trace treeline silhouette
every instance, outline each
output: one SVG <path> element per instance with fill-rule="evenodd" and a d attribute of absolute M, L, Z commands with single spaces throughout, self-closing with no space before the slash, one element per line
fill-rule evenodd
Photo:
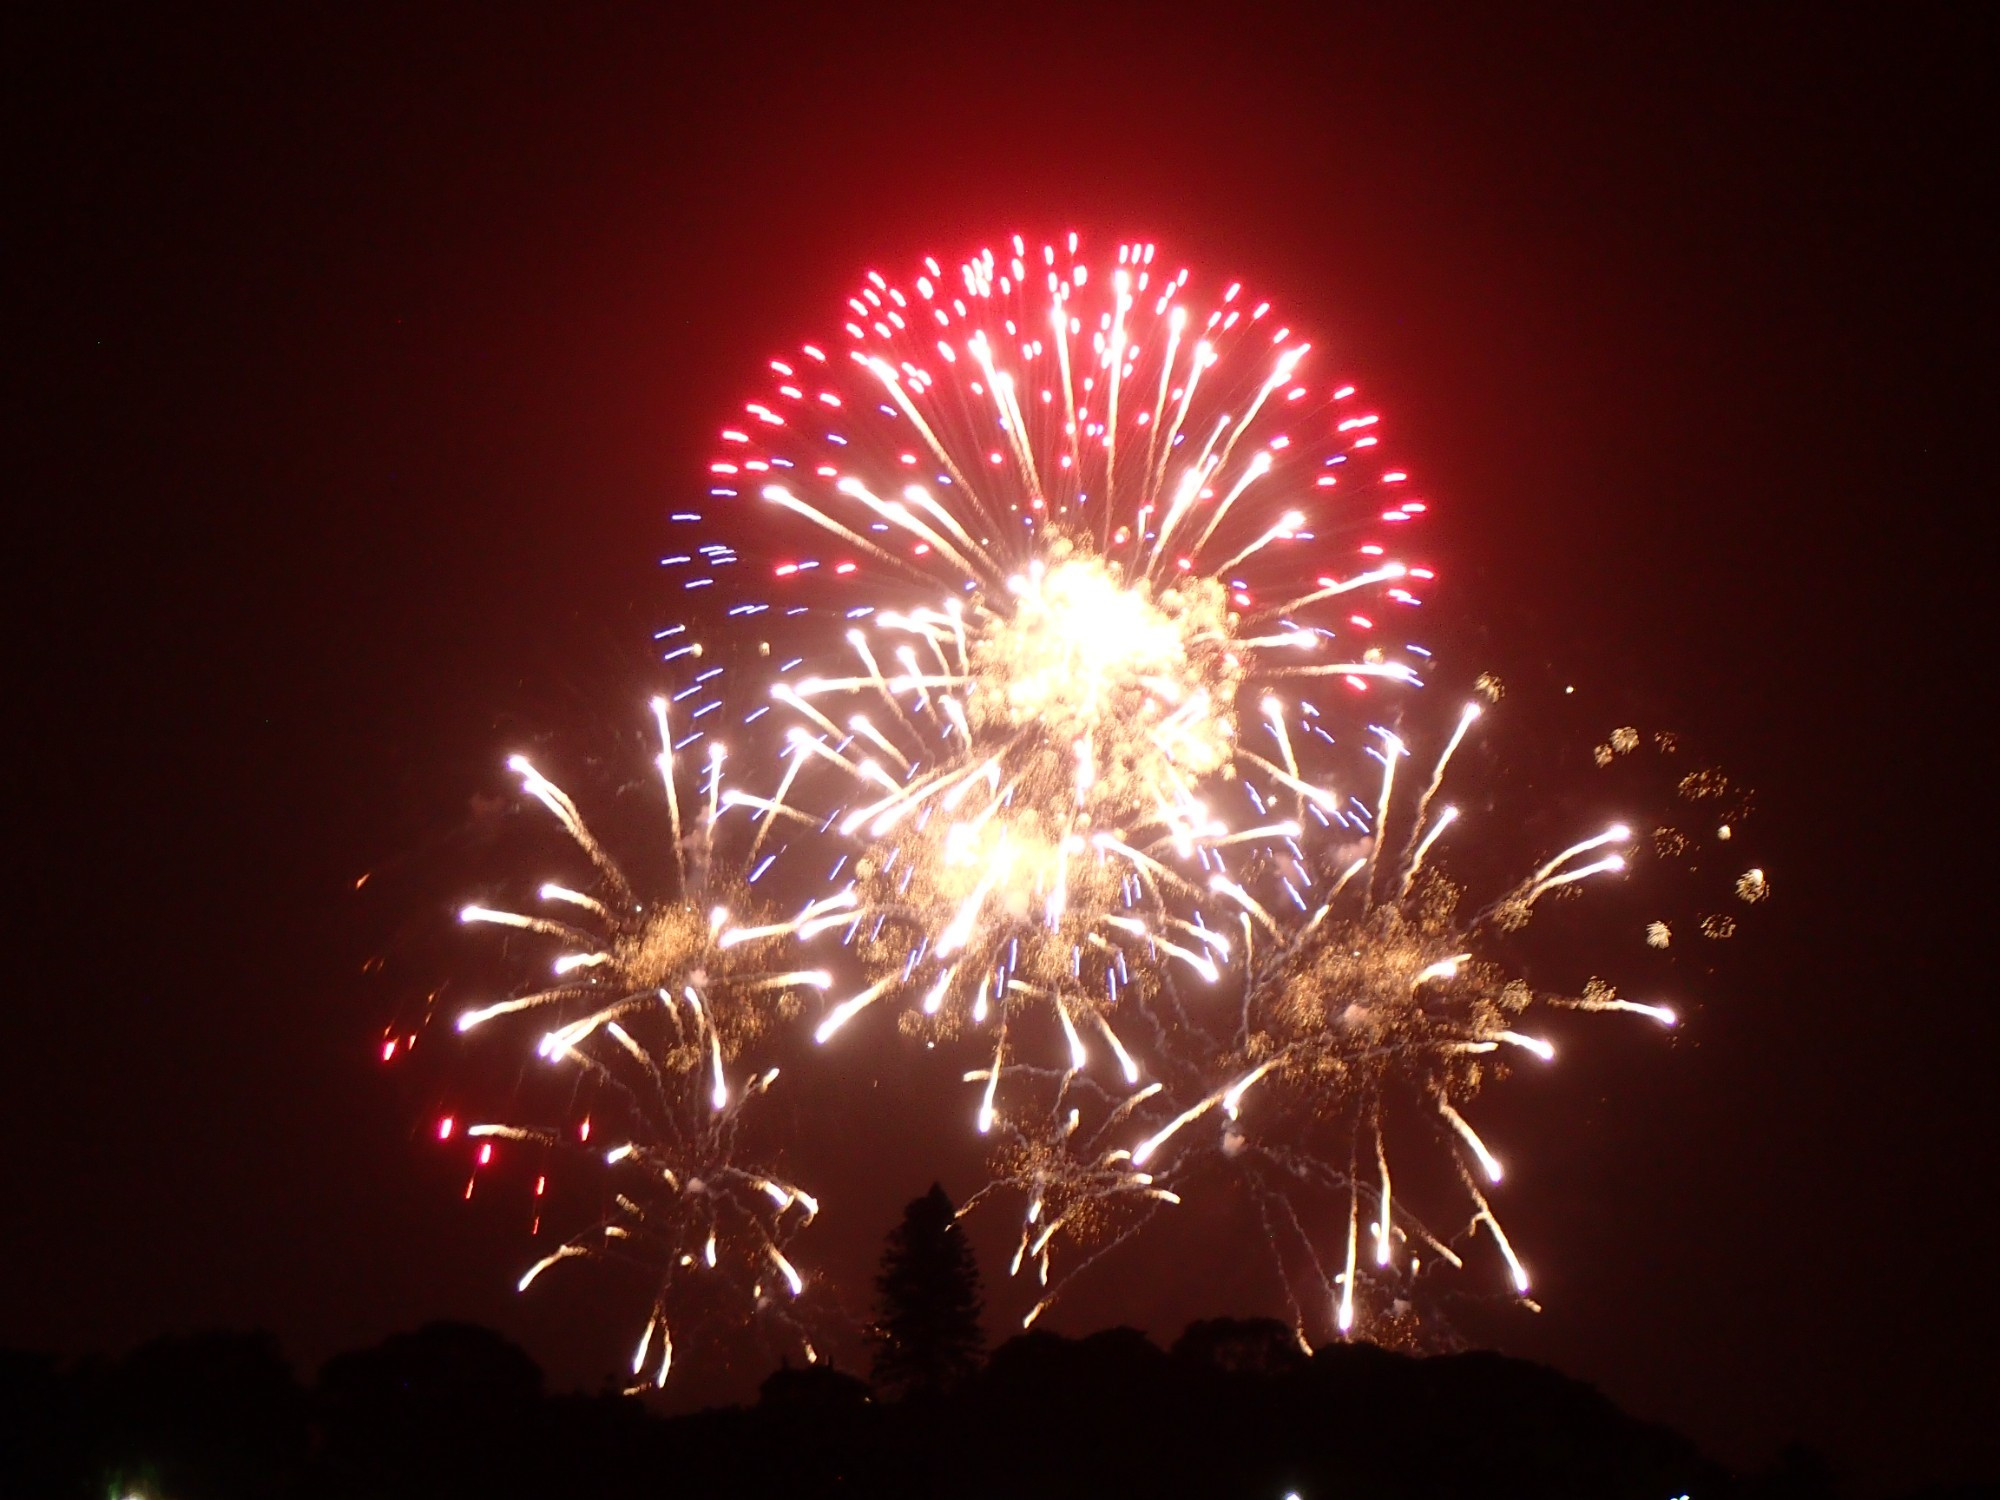
<path fill-rule="evenodd" d="M 1308 1358 L 1279 1323 L 1221 1320 L 1196 1324 L 1168 1351 L 1128 1328 L 1072 1339 L 1036 1332 L 1009 1341 L 950 1389 L 878 1399 L 863 1380 L 824 1367 L 780 1370 L 766 1380 L 756 1405 L 665 1417 L 622 1395 L 548 1394 L 534 1361 L 494 1331 L 442 1322 L 330 1360 L 309 1387 L 299 1380 L 268 1335 L 215 1333 L 156 1341 L 117 1361 L 56 1362 L 23 1354 L 0 1355 L 0 1487 L 9 1496 L 231 1500 L 289 1497 L 458 1497 L 893 1496 L 1014 1497 L 1403 1497 L 1496 1496 L 1791 1499 L 1833 1494 L 1823 1470 L 1796 1456 L 1768 1475 L 1740 1479 L 1720 1471 L 1677 1434 L 1629 1418 L 1593 1389 L 1545 1368 L 1484 1352 L 1415 1358 L 1360 1344 L 1327 1346 Z"/>
<path fill-rule="evenodd" d="M 984 1354 L 979 1273 L 949 1197 L 935 1184 L 887 1238 L 870 1338 L 873 1384 L 826 1366 L 780 1369 L 764 1381 L 755 1405 L 665 1417 L 628 1395 L 549 1394 L 534 1360 L 493 1330 L 444 1321 L 329 1360 L 308 1387 L 265 1334 L 214 1333 L 158 1340 L 122 1359 L 63 1366 L 46 1357 L 0 1352 L 0 1496 L 167 1500 L 671 1500 L 675 1497 L 1040 1497 L 1298 1500 L 1546 1497 L 1557 1500 L 1822 1500 L 1837 1493 L 1822 1462 L 1793 1449 L 1766 1475 L 1730 1476 L 1672 1431 L 1632 1419 L 1592 1388 L 1547 1368 L 1486 1352 L 1414 1357 L 1358 1342 L 1304 1352 L 1289 1326 L 1270 1320 L 1197 1321 L 1166 1351 L 1128 1327 L 1075 1339 L 1033 1331 Z"/>

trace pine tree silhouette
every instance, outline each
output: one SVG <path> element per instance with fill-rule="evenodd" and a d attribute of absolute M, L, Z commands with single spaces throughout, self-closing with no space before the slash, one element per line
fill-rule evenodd
<path fill-rule="evenodd" d="M 907 1205 L 902 1222 L 889 1234 L 878 1281 L 879 1315 L 871 1334 L 875 1345 L 872 1372 L 876 1386 L 885 1393 L 926 1394 L 944 1391 L 978 1368 L 985 1343 L 979 1320 L 982 1304 L 979 1275 L 971 1247 L 956 1223 L 954 1205 L 939 1184 L 934 1184 L 928 1193 Z"/>

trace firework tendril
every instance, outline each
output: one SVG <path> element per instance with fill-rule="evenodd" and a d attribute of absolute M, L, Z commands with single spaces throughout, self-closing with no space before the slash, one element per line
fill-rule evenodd
<path fill-rule="evenodd" d="M 784 1316 L 779 1298 L 797 1298 L 804 1283 L 786 1248 L 819 1211 L 815 1197 L 743 1151 L 744 1115 L 778 1081 L 779 1068 L 749 1062 L 759 1043 L 800 1014 L 798 995 L 826 989 L 826 972 L 773 961 L 781 945 L 741 873 L 722 874 L 717 833 L 726 758 L 711 744 L 693 784 L 683 789 L 665 700 L 655 700 L 661 785 L 676 874 L 667 898 L 646 900 L 589 828 L 572 799 L 521 756 L 509 761 L 524 794 L 554 817 L 590 867 L 589 891 L 551 882 L 540 885 L 532 912 L 466 905 L 461 922 L 516 931 L 553 956 L 539 986 L 460 1012 L 454 1025 L 460 1034 L 507 1026 L 531 1045 L 538 1065 L 577 1074 L 578 1094 L 600 1101 L 579 1127 L 487 1121 L 465 1127 L 487 1160 L 495 1142 L 521 1142 L 548 1152 L 573 1145 L 601 1175 L 601 1215 L 534 1262 L 519 1279 L 522 1292 L 558 1263 L 581 1256 L 635 1263 L 653 1276 L 656 1290 L 631 1365 L 635 1380 L 664 1383 L 672 1367 L 676 1308 L 735 1296 L 747 1309 Z M 808 1337 L 793 1328 L 808 1359 L 816 1354 Z"/>

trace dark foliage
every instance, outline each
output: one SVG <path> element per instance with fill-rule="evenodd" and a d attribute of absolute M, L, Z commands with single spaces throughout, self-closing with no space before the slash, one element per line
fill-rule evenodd
<path fill-rule="evenodd" d="M 520 1493 L 533 1427 L 547 1416 L 540 1370 L 525 1353 L 489 1329 L 457 1323 L 433 1323 L 413 1333 L 394 1336 L 377 1347 L 336 1357 L 322 1369 L 318 1394 L 323 1436 L 314 1492 L 330 1495 L 410 1496 L 483 1493 L 501 1495 Z"/>
<path fill-rule="evenodd" d="M 871 1401 L 870 1387 L 866 1382 L 824 1365 L 801 1368 L 783 1367 L 765 1379 L 759 1389 L 759 1409 L 775 1414 L 792 1413 L 813 1417 L 857 1413 Z"/>
<path fill-rule="evenodd" d="M 177 1500 L 268 1500 L 297 1493 L 308 1465 L 309 1397 L 269 1334 L 210 1333 L 151 1341 L 115 1365 L 90 1365 L 81 1372 L 75 1388 L 78 1412 L 87 1412 L 96 1438 L 97 1466 L 118 1493 L 173 1496 Z"/>
<path fill-rule="evenodd" d="M 1227 1372 L 1271 1376 L 1291 1373 L 1304 1365 L 1310 1356 L 1301 1346 L 1292 1327 L 1278 1320 L 1217 1318 L 1198 1321 L 1190 1325 L 1172 1347 L 1171 1354 L 1180 1359 Z"/>
<path fill-rule="evenodd" d="M 90 1468 L 86 1458 L 97 1423 L 87 1420 L 81 1395 L 82 1373 L 66 1376 L 53 1358 L 24 1352 L 0 1349 L 0 1495 L 70 1495 L 84 1493 Z"/>
<path fill-rule="evenodd" d="M 0 1495 L 72 1500 L 133 1492 L 162 1500 L 663 1500 L 683 1496 L 1053 1497 L 1123 1495 L 1195 1499 L 1359 1496 L 1422 1500 L 1465 1495 L 1590 1500 L 1828 1500 L 1836 1491 L 1821 1459 L 1792 1449 L 1765 1475 L 1726 1475 L 1675 1433 L 1631 1419 L 1590 1387 L 1540 1367 L 1485 1352 L 1416 1358 L 1365 1345 L 1333 1345 L 1307 1356 L 1279 1323 L 1217 1319 L 1194 1324 L 1168 1354 L 1129 1328 L 1073 1339 L 1038 1332 L 1011 1340 L 954 1387 L 915 1401 L 877 1402 L 861 1380 L 824 1367 L 778 1370 L 763 1384 L 758 1405 L 664 1419 L 624 1396 L 546 1396 L 534 1362 L 493 1332 L 440 1323 L 329 1362 L 313 1391 L 303 1389 L 263 1336 L 213 1335 L 150 1344 L 122 1361 L 63 1369 L 46 1359 L 0 1352 Z M 1966 1487 L 1922 1491 L 1911 1500 L 1995 1500 L 2000 1490 Z"/>
<path fill-rule="evenodd" d="M 890 1234 L 877 1284 L 879 1299 L 878 1320 L 872 1332 L 874 1345 L 873 1374 L 877 1389 L 889 1394 L 929 1396 L 948 1390 L 977 1371 L 984 1344 L 979 1318 L 982 1307 L 979 1277 L 971 1246 L 957 1225 L 954 1206 L 940 1185 L 934 1184 L 928 1193 L 908 1204 L 902 1221 Z"/>

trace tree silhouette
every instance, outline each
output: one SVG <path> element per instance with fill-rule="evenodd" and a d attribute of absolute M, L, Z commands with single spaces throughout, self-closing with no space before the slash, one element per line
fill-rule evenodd
<path fill-rule="evenodd" d="M 970 1245 L 957 1225 L 954 1206 L 940 1185 L 934 1183 L 929 1192 L 907 1205 L 902 1222 L 889 1234 L 878 1281 L 878 1321 L 871 1332 L 875 1348 L 872 1372 L 877 1389 L 898 1394 L 935 1394 L 948 1389 L 977 1369 L 984 1344 L 979 1318 L 982 1306 L 979 1275 Z"/>

